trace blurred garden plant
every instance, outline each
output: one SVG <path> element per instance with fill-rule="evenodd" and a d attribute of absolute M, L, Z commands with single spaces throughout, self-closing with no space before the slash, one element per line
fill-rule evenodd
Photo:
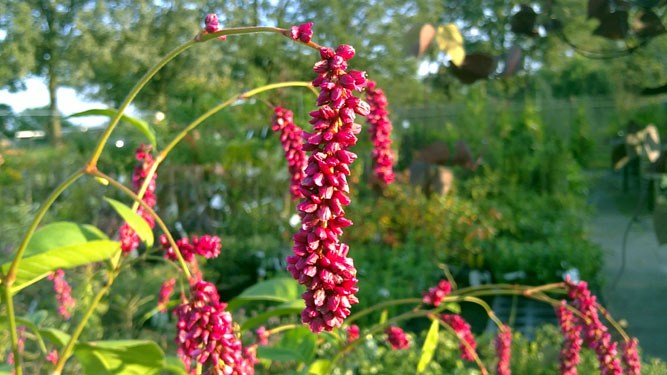
<path fill-rule="evenodd" d="M 575 374 L 582 343 L 595 352 L 601 374 L 639 374 L 640 368 L 636 339 L 631 339 L 598 303 L 584 282 L 565 281 L 537 287 L 503 284 L 457 289 L 453 279 L 444 280 L 418 298 L 384 301 L 352 314 L 352 306 L 358 303 L 357 273 L 349 247 L 339 240 L 344 228 L 353 224 L 345 215 L 345 207 L 351 203 L 348 177 L 357 155 L 350 151 L 362 129 L 355 117 L 370 115 L 375 178 L 380 185 L 393 181 L 390 129 L 384 93 L 367 80 L 365 71 L 347 70 L 356 50 L 346 44 L 333 49 L 312 43 L 312 22 L 285 29 L 270 27 L 221 28 L 215 15 L 206 16 L 206 26 L 198 35 L 169 53 L 143 76 L 116 111 L 111 111 L 111 120 L 85 165 L 57 187 L 43 204 L 9 262 L 1 266 L 2 302 L 6 309 L 12 349 L 9 360 L 16 375 L 23 373 L 24 351 L 26 340 L 34 341 L 51 374 L 61 375 L 67 366 L 78 366 L 87 374 L 157 374 L 165 371 L 193 374 L 253 374 L 260 359 L 271 361 L 294 361 L 297 373 L 326 374 L 338 371 L 340 362 L 369 336 L 385 334 L 393 350 L 404 350 L 415 344 L 399 325 L 408 319 L 421 318 L 431 320 L 415 372 L 422 373 L 433 360 L 441 326 L 457 340 L 461 359 L 474 364 L 482 374 L 489 374 L 470 326 L 459 314 L 458 302 L 478 304 L 498 326 L 494 360 L 497 374 L 509 375 L 511 367 L 512 332 L 480 297 L 501 294 L 519 295 L 548 303 L 558 310 L 565 342 L 561 355 L 561 374 Z M 229 302 L 223 302 L 215 285 L 205 280 L 198 267 L 198 257 L 213 259 L 224 253 L 222 240 L 212 234 L 175 239 L 155 209 L 156 170 L 176 144 L 207 118 L 235 102 L 272 89 L 296 86 L 318 89 L 315 110 L 310 113 L 312 130 L 303 131 L 294 124 L 292 112 L 280 107 L 274 109 L 273 130 L 281 132 L 281 140 L 292 178 L 289 192 L 299 201 L 300 228 L 294 236 L 293 255 L 286 259 L 292 278 L 273 279 L 254 285 Z M 286 82 L 267 85 L 236 95 L 195 119 L 155 155 L 155 138 L 150 127 L 123 114 L 137 94 L 162 67 L 188 48 L 213 40 L 225 40 L 228 35 L 259 33 L 276 33 L 318 51 L 321 59 L 313 64 L 316 77 L 312 82 Z M 161 347 L 149 340 L 81 341 L 80 337 L 98 305 L 115 282 L 131 264 L 148 259 L 164 261 L 178 271 L 178 278 L 165 277 L 155 311 L 171 310 L 177 319 L 175 341 L 180 365 L 166 359 Z M 69 186 L 86 175 L 127 195 L 133 202 L 132 208 L 110 198 L 105 200 L 125 221 L 119 229 L 119 241 L 112 240 L 95 227 L 60 221 L 38 228 L 48 209 Z M 131 189 L 98 169 L 98 161 L 112 133 L 122 118 L 144 131 L 153 145 L 138 148 Z M 68 319 L 73 310 L 82 309 L 81 318 L 72 325 L 70 334 L 53 328 L 43 329 L 27 317 L 16 315 L 13 296 L 45 277 L 53 281 L 61 317 Z M 75 303 L 64 270 L 96 262 L 105 262 L 105 284 L 84 307 Z M 398 305 L 412 305 L 413 309 L 364 328 L 351 323 L 375 311 Z M 238 325 L 231 313 L 253 300 L 280 303 Z M 300 312 L 300 324 L 281 325 L 268 329 L 261 325 L 272 323 L 272 317 Z M 620 334 L 622 356 L 617 355 L 617 344 L 600 318 L 600 313 Z M 153 230 L 156 225 L 165 233 L 155 247 Z M 353 95 L 367 90 L 368 103 Z M 559 292 L 567 294 L 570 302 L 552 297 Z M 162 248 L 163 258 L 150 255 Z M 243 337 L 259 326 L 253 337 Z M 317 344 L 324 348 L 316 359 Z M 171 299 L 174 290 L 178 290 L 176 300 Z"/>

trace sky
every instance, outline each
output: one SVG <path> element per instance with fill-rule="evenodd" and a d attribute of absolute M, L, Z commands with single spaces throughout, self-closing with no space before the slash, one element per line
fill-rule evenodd
<path fill-rule="evenodd" d="M 49 98 L 48 89 L 43 79 L 39 78 L 29 78 L 25 81 L 27 90 L 11 93 L 7 90 L 0 90 L 0 103 L 7 104 L 12 107 L 14 112 L 17 113 L 29 108 L 43 107 L 49 105 Z M 91 109 L 95 109 L 108 108 L 104 103 L 88 100 L 78 95 L 74 89 L 66 87 L 62 87 L 57 90 L 57 95 L 58 109 L 66 116 L 75 113 Z M 98 116 L 89 117 L 73 118 L 69 120 L 72 124 L 88 127 L 100 126 L 106 122 L 107 118 Z M 133 114 L 132 107 L 126 112 L 131 115 Z"/>

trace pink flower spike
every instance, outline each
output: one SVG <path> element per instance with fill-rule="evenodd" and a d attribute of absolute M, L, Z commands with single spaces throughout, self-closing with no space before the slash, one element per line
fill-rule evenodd
<path fill-rule="evenodd" d="M 441 317 L 442 321 L 451 327 L 456 333 L 456 334 L 461 341 L 459 348 L 461 352 L 461 359 L 468 361 L 473 362 L 475 357 L 476 342 L 471 332 L 471 327 L 463 318 L 458 315 L 444 314 Z"/>
<path fill-rule="evenodd" d="M 623 375 L 641 375 L 641 362 L 639 358 L 639 354 L 637 349 L 638 341 L 636 338 L 632 338 L 630 341 L 624 343 L 622 349 L 622 360 L 624 367 Z"/>
<path fill-rule="evenodd" d="M 173 277 L 163 283 L 160 290 L 158 299 L 158 303 L 159 311 L 163 312 L 167 312 L 167 306 L 169 302 L 175 286 L 176 281 Z"/>
<path fill-rule="evenodd" d="M 387 340 L 391 345 L 393 350 L 406 349 L 410 347 L 410 343 L 407 337 L 402 329 L 394 326 L 389 326 L 384 332 L 388 335 Z"/>
<path fill-rule="evenodd" d="M 370 107 L 370 112 L 367 117 L 367 121 L 370 125 L 368 131 L 374 146 L 372 153 L 373 169 L 375 177 L 384 184 L 390 184 L 394 179 L 393 167 L 394 157 L 391 147 L 392 142 L 391 138 L 392 126 L 387 109 L 387 99 L 382 90 L 376 87 L 375 81 L 368 81 L 366 92 L 366 98 Z"/>
<path fill-rule="evenodd" d="M 428 305 L 439 306 L 442 301 L 452 290 L 451 285 L 448 280 L 441 280 L 437 286 L 430 288 L 428 292 L 423 292 L 423 303 Z"/>
<path fill-rule="evenodd" d="M 347 340 L 348 344 L 353 342 L 357 340 L 358 339 L 360 335 L 360 331 L 359 327 L 355 324 L 353 324 L 346 328 L 347 335 L 348 333 L 348 338 Z"/>
<path fill-rule="evenodd" d="M 308 325 L 313 332 L 329 331 L 341 326 L 350 313 L 351 305 L 357 304 L 356 269 L 352 260 L 348 255 L 349 247 L 337 239 L 343 233 L 342 228 L 353 223 L 344 217 L 344 207 L 350 203 L 348 195 L 350 191 L 346 176 L 351 172 L 349 167 L 357 155 L 347 150 L 357 142 L 354 135 L 359 133 L 358 125 L 353 122 L 354 112 L 363 113 L 368 104 L 353 96 L 353 91 L 344 86 L 351 84 L 350 78 L 345 78 L 346 84 L 340 81 L 346 75 L 347 63 L 345 58 L 353 56 L 351 47 L 338 47 L 340 54 L 329 48 L 320 48 L 321 61 L 315 63 L 314 71 L 320 74 L 312 83 L 321 90 L 316 104 L 322 108 L 310 113 L 313 132 L 304 132 L 303 137 L 306 142 L 301 150 L 310 152 L 298 191 L 305 197 L 297 207 L 301 217 L 301 229 L 294 236 L 294 255 L 287 258 L 288 270 L 299 283 L 305 285 L 307 292 L 303 294 L 306 307 L 301 314 L 302 322 Z"/>
<path fill-rule="evenodd" d="M 53 281 L 55 295 L 58 303 L 58 311 L 59 315 L 66 319 L 70 319 L 70 314 L 69 310 L 73 309 L 76 305 L 76 301 L 71 297 L 71 288 L 64 277 L 64 272 L 61 268 L 48 275 L 48 279 Z"/>
<path fill-rule="evenodd" d="M 46 360 L 55 364 L 57 363 L 59 357 L 58 352 L 57 350 L 52 350 L 54 351 L 49 352 L 46 357 Z"/>
<path fill-rule="evenodd" d="M 151 153 L 151 145 L 141 145 L 136 151 L 136 158 L 139 163 L 134 169 L 132 177 L 132 186 L 135 192 L 138 193 L 154 163 L 153 157 Z M 120 227 L 120 235 L 121 247 L 123 254 L 127 254 L 138 247 L 140 243 L 139 237 L 126 222 Z M 149 183 L 142 199 L 147 206 L 152 207 L 156 206 L 155 182 L 158 173 L 154 173 Z M 141 205 L 136 212 L 153 228 L 155 223 L 153 218 Z"/>
<path fill-rule="evenodd" d="M 496 355 L 498 359 L 496 370 L 496 375 L 511 375 L 510 365 L 511 353 L 511 349 L 512 335 L 510 327 L 506 325 L 502 326 L 499 332 L 495 339 L 495 343 Z"/>
<path fill-rule="evenodd" d="M 293 200 L 304 198 L 304 194 L 299 188 L 301 181 L 305 175 L 304 171 L 307 161 L 305 152 L 302 148 L 303 142 L 301 135 L 304 131 L 293 123 L 293 112 L 279 106 L 275 108 L 272 123 L 272 131 L 279 132 L 281 142 L 284 150 L 284 154 L 288 164 L 288 169 L 291 177 L 290 182 L 290 191 Z"/>

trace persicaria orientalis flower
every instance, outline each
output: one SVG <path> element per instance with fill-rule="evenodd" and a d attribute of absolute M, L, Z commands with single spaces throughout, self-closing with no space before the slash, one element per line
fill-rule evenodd
<path fill-rule="evenodd" d="M 59 357 L 58 352 L 57 350 L 52 350 L 54 351 L 49 352 L 46 357 L 46 360 L 55 364 L 57 363 Z"/>
<path fill-rule="evenodd" d="M 511 375 L 510 363 L 511 357 L 511 349 L 512 335 L 510 327 L 504 324 L 500 329 L 500 331 L 497 335 L 494 342 L 495 346 L 496 354 L 498 361 L 496 368 L 496 375 Z"/>
<path fill-rule="evenodd" d="M 560 330 L 564 340 L 559 359 L 560 363 L 560 371 L 561 375 L 578 375 L 577 366 L 580 361 L 580 352 L 582 347 L 583 341 L 581 337 L 581 327 L 576 320 L 573 312 L 568 309 L 564 300 L 557 310 L 557 315 L 559 320 Z"/>
<path fill-rule="evenodd" d="M 221 239 L 216 236 L 205 235 L 200 237 L 196 236 L 193 236 L 191 242 L 187 237 L 177 240 L 176 244 L 184 260 L 190 263 L 195 262 L 195 255 L 203 256 L 208 259 L 216 258 L 220 254 L 221 244 Z M 166 235 L 162 235 L 160 238 L 161 245 L 165 251 L 165 258 L 169 259 L 173 261 L 177 261 L 177 256 L 175 251 L 171 246 Z"/>
<path fill-rule="evenodd" d="M 456 333 L 461 342 L 459 346 L 461 353 L 461 359 L 473 362 L 475 359 L 476 342 L 471 332 L 471 327 L 463 318 L 458 315 L 448 314 L 441 315 L 441 320 L 452 328 Z"/>
<path fill-rule="evenodd" d="M 430 288 L 428 292 L 422 292 L 423 296 L 423 303 L 425 304 L 432 305 L 436 307 L 439 306 L 442 301 L 452 290 L 450 282 L 446 280 L 441 280 L 437 286 Z"/>
<path fill-rule="evenodd" d="M 400 327 L 390 326 L 384 331 L 387 335 L 387 340 L 391 345 L 393 350 L 405 349 L 409 348 L 410 344 L 406 334 L 404 332 Z"/>
<path fill-rule="evenodd" d="M 58 302 L 58 311 L 59 315 L 66 319 L 70 319 L 70 314 L 69 310 L 75 307 L 76 302 L 71 295 L 71 288 L 64 277 L 65 273 L 61 268 L 49 274 L 48 279 L 53 281 L 54 290 L 57 302 Z"/>
<path fill-rule="evenodd" d="M 320 94 L 317 100 L 318 110 L 310 113 L 313 133 L 304 132 L 304 150 L 311 152 L 299 190 L 305 197 L 297 207 L 300 213 L 302 224 L 299 232 L 294 235 L 294 255 L 287 258 L 288 270 L 308 290 L 303 295 L 306 306 L 301 315 L 303 324 L 308 324 L 313 332 L 330 331 L 335 327 L 340 327 L 350 312 L 351 305 L 357 303 L 356 271 L 352 259 L 348 257 L 349 247 L 337 239 L 343 233 L 342 229 L 353 223 L 344 217 L 344 209 L 350 202 L 347 177 L 350 173 L 349 165 L 358 157 L 347 149 L 355 145 L 362 126 L 354 122 L 357 114 L 364 116 L 369 113 L 368 104 L 353 95 L 352 90 L 360 91 L 366 82 L 365 73 L 352 71 L 347 74 L 348 60 L 354 56 L 354 49 L 350 46 L 342 45 L 335 50 L 324 48 L 320 49 L 321 60 L 315 63 L 314 71 L 320 75 L 312 82 L 314 87 L 320 87 Z"/>
<path fill-rule="evenodd" d="M 310 43 L 313 33 L 312 29 L 313 23 L 311 22 L 309 23 L 302 24 L 298 26 L 291 26 L 290 31 L 290 37 L 295 41 L 299 40 L 305 43 Z"/>
<path fill-rule="evenodd" d="M 359 338 L 360 334 L 360 330 L 358 326 L 359 325 L 353 324 L 346 328 L 346 331 L 348 336 L 347 340 L 348 344 L 355 341 Z"/>
<path fill-rule="evenodd" d="M 253 364 L 257 361 L 254 350 L 244 350 L 241 341 L 234 334 L 231 314 L 225 310 L 227 303 L 220 302 L 218 292 L 213 284 L 203 281 L 197 281 L 191 288 L 191 299 L 182 303 L 173 310 L 178 319 L 177 327 L 178 331 L 175 341 L 179 346 L 178 353 L 188 371 L 195 360 L 205 368 L 209 368 L 206 374 L 225 375 L 237 375 L 254 374 Z"/>
<path fill-rule="evenodd" d="M 377 87 L 375 81 L 368 81 L 366 89 L 366 98 L 370 107 L 370 112 L 367 117 L 367 121 L 370 125 L 368 129 L 374 148 L 372 152 L 373 168 L 374 174 L 377 179 L 385 184 L 389 184 L 394 180 L 393 165 L 394 158 L 391 146 L 392 142 L 391 138 L 392 124 L 388 117 L 387 104 L 387 99 L 383 91 Z"/>
<path fill-rule="evenodd" d="M 142 144 L 136 151 L 136 158 L 139 163 L 135 168 L 132 177 L 132 185 L 135 192 L 139 192 L 150 170 L 154 163 L 150 145 L 147 146 Z M 121 249 L 125 255 L 139 246 L 140 238 L 130 226 L 125 222 L 120 229 L 120 233 Z M 158 173 L 154 173 L 141 200 L 148 206 L 152 208 L 156 205 L 156 201 L 155 190 L 156 186 L 155 181 Z M 150 228 L 153 228 L 155 224 L 154 219 L 150 213 L 145 210 L 143 206 L 139 206 L 136 213 L 140 216 L 149 224 Z"/>
<path fill-rule="evenodd" d="M 565 283 L 568 291 L 568 296 L 573 300 L 572 305 L 584 315 L 585 321 L 581 323 L 582 327 L 584 341 L 590 349 L 594 350 L 598 357 L 599 367 L 602 375 L 621 375 L 622 372 L 619 359 L 617 357 L 617 343 L 613 342 L 607 328 L 599 319 L 596 297 L 588 290 L 586 281 L 582 281 L 578 283 L 573 282 L 568 278 Z"/>
<path fill-rule="evenodd" d="M 163 283 L 159 293 L 158 304 L 159 309 L 162 313 L 167 311 L 167 305 L 169 302 L 175 286 L 176 281 L 173 277 Z"/>
<path fill-rule="evenodd" d="M 221 29 L 219 23 L 218 16 L 215 14 L 208 14 L 205 19 L 205 29 L 207 33 L 214 33 L 220 30 Z M 222 40 L 226 40 L 226 35 L 223 35 L 218 37 L 218 39 Z"/>
<path fill-rule="evenodd" d="M 255 332 L 256 340 L 259 345 L 263 346 L 268 345 L 268 339 L 270 335 L 270 333 L 264 326 L 260 326 Z"/>
<path fill-rule="evenodd" d="M 637 348 L 638 342 L 637 338 L 632 338 L 631 340 L 624 343 L 622 347 L 622 360 L 624 367 L 624 375 L 641 375 L 641 364 Z"/>
<path fill-rule="evenodd" d="M 299 189 L 302 180 L 305 175 L 304 170 L 307 162 L 306 155 L 302 148 L 303 144 L 302 133 L 302 129 L 293 123 L 293 112 L 279 106 L 275 108 L 272 120 L 272 130 L 275 132 L 280 132 L 280 139 L 288 165 L 289 172 L 291 176 L 290 183 L 290 189 L 293 199 L 305 198 L 303 194 Z"/>

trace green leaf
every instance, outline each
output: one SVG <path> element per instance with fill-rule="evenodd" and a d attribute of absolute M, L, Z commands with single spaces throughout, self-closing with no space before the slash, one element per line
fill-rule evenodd
<path fill-rule="evenodd" d="M 153 129 L 146 121 L 123 114 L 120 119 L 132 125 L 146 135 L 152 145 L 156 148 L 156 140 L 155 133 Z M 117 114 L 117 110 L 111 109 L 92 109 L 81 112 L 75 113 L 67 117 L 68 118 L 76 117 L 95 116 L 104 116 L 112 118 Z"/>
<path fill-rule="evenodd" d="M 95 240 L 106 240 L 109 238 L 97 228 L 91 225 L 82 225 L 70 222 L 56 222 L 47 225 L 37 230 L 30 240 L 27 246 L 23 256 L 25 258 L 45 252 L 54 249 L 67 246 L 80 244 Z"/>
<path fill-rule="evenodd" d="M 114 209 L 130 226 L 137 234 L 140 238 L 146 242 L 147 247 L 152 247 L 154 242 L 154 238 L 152 230 L 146 221 L 129 207 L 122 203 L 111 198 L 105 197 L 105 199 Z"/>
<path fill-rule="evenodd" d="M 119 248 L 120 243 L 116 241 L 102 240 L 96 240 L 79 244 L 61 247 L 31 256 L 23 259 L 17 272 L 16 279 L 11 291 L 14 294 L 20 290 L 42 279 L 57 269 L 67 269 L 107 259 Z M 9 268 L 11 263 L 5 263 L 1 268 L 4 274 Z"/>
<path fill-rule="evenodd" d="M 155 375 L 160 373 L 165 367 L 165 357 L 163 352 L 158 345 L 151 341 L 137 340 L 121 340 L 117 341 L 106 341 L 92 342 L 88 344 L 76 344 L 74 353 L 83 368 L 85 374 L 107 375 Z"/>
<path fill-rule="evenodd" d="M 300 326 L 286 332 L 277 347 L 284 348 L 293 349 L 299 352 L 301 356 L 301 362 L 308 363 L 312 361 L 315 355 L 317 338 L 317 335 L 311 331 L 308 327 Z"/>
<path fill-rule="evenodd" d="M 14 368 L 15 367 L 6 363 L 1 365 L 0 366 L 0 375 L 8 375 L 13 374 Z"/>
<path fill-rule="evenodd" d="M 250 301 L 272 301 L 284 303 L 300 299 L 301 293 L 299 285 L 296 280 L 286 277 L 281 277 L 267 280 L 256 284 L 243 291 L 239 296 L 229 301 L 228 308 L 230 311 Z"/>
<path fill-rule="evenodd" d="M 18 325 L 22 325 L 26 327 L 32 331 L 35 335 L 39 346 L 42 353 L 46 354 L 47 350 L 41 334 L 40 335 L 40 331 L 34 323 L 30 320 L 25 318 L 17 317 L 16 316 L 16 321 Z"/>
<path fill-rule="evenodd" d="M 438 344 L 439 323 L 437 319 L 433 319 L 422 348 L 422 352 L 417 367 L 417 373 L 421 373 L 431 361 Z"/>
<path fill-rule="evenodd" d="M 295 349 L 286 348 L 278 347 L 273 347 L 259 346 L 257 349 L 257 357 L 274 361 L 292 361 L 303 362 L 304 360 L 303 356 Z"/>
<path fill-rule="evenodd" d="M 307 374 L 323 375 L 327 375 L 329 373 L 329 369 L 332 363 L 328 360 L 320 359 L 315 361 L 309 366 Z"/>
<path fill-rule="evenodd" d="M 185 370 L 184 365 L 178 357 L 174 356 L 167 356 L 165 359 L 165 366 L 162 370 L 170 373 L 180 375 L 189 375 Z"/>
<path fill-rule="evenodd" d="M 70 335 L 62 331 L 55 328 L 50 328 L 46 329 L 43 329 L 39 331 L 43 337 L 47 338 L 51 343 L 59 347 L 65 346 L 70 339 Z"/>
<path fill-rule="evenodd" d="M 461 312 L 461 308 L 459 303 L 453 302 L 451 302 L 446 305 L 446 309 L 454 313 L 455 314 L 460 314 Z"/>
<path fill-rule="evenodd" d="M 259 325 L 270 318 L 276 316 L 294 314 L 300 313 L 305 307 L 305 302 L 301 299 L 298 300 L 290 301 L 276 306 L 272 309 L 260 314 L 245 321 L 241 327 L 242 332 L 255 327 Z"/>
<path fill-rule="evenodd" d="M 381 314 L 381 316 L 378 324 L 381 325 L 386 322 L 386 321 L 388 318 L 388 310 L 386 309 L 384 309 Z"/>

